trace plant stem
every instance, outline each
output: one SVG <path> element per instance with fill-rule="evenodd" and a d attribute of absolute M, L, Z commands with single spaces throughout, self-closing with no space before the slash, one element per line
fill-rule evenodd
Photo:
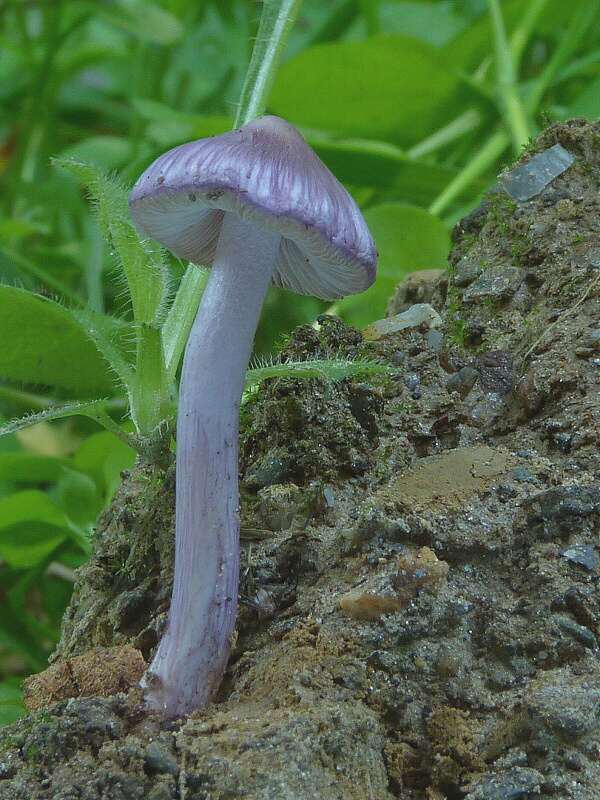
<path fill-rule="evenodd" d="M 431 153 L 438 149 L 451 143 L 477 128 L 481 123 L 481 116 L 478 110 L 474 109 L 470 109 L 465 112 L 448 124 L 439 129 L 434 133 L 411 148 L 407 153 L 410 158 L 415 160 Z"/>
<path fill-rule="evenodd" d="M 513 32 L 510 38 L 509 48 L 512 56 L 513 62 L 517 68 L 520 64 L 524 49 L 534 29 L 536 23 L 548 0 L 531 0 L 520 23 Z"/>
<path fill-rule="evenodd" d="M 264 113 L 284 47 L 303 0 L 264 0 L 262 14 L 256 39 L 241 95 L 233 128 L 239 128 Z"/>
<path fill-rule="evenodd" d="M 517 74 L 514 61 L 508 43 L 500 9 L 499 0 L 488 0 L 493 29 L 496 60 L 497 84 L 501 109 L 505 122 L 511 133 L 513 145 L 516 154 L 520 154 L 523 147 L 530 139 L 531 131 L 519 93 Z"/>
<path fill-rule="evenodd" d="M 137 347 L 135 372 L 133 380 L 129 388 L 131 400 L 131 415 L 138 432 L 142 437 L 151 437 L 156 434 L 162 422 L 169 418 L 171 388 L 167 381 L 161 329 L 155 323 L 141 323 L 136 330 Z"/>
<path fill-rule="evenodd" d="M 578 7 L 571 18 L 566 30 L 562 36 L 556 49 L 540 75 L 534 83 L 527 99 L 528 109 L 533 112 L 537 109 L 545 92 L 552 82 L 558 72 L 569 59 L 577 50 L 590 25 L 597 17 L 600 4 L 597 0 L 580 0 Z"/>
<path fill-rule="evenodd" d="M 167 382 L 169 386 L 173 385 L 178 367 L 196 315 L 201 297 L 206 285 L 209 274 L 209 270 L 190 263 L 181 281 L 179 288 L 166 317 L 162 330 L 165 366 L 167 374 Z"/>
<path fill-rule="evenodd" d="M 428 210 L 431 214 L 440 215 L 462 192 L 468 185 L 488 169 L 504 151 L 510 142 L 506 130 L 500 130 L 491 136 L 485 144 L 468 164 L 444 190 L 431 205 Z"/>

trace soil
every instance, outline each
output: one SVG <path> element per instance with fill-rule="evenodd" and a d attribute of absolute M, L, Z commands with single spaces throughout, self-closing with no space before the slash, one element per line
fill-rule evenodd
<path fill-rule="evenodd" d="M 365 343 L 359 332 L 327 317 L 318 329 L 300 327 L 281 354 L 285 357 L 378 358 L 393 370 L 332 382 L 289 377 L 267 380 L 243 410 L 241 445 L 243 567 L 238 636 L 226 678 L 215 703 L 187 719 L 166 723 L 145 713 L 137 681 L 165 626 L 171 579 L 173 475 L 142 464 L 126 476 L 111 508 L 99 519 L 94 557 L 81 571 L 52 670 L 31 683 L 28 698 L 32 712 L 0 733 L 0 798 L 18 800 L 315 800 L 516 800 L 537 797 L 594 800 L 600 796 L 600 612 L 598 544 L 600 521 L 600 124 L 574 120 L 548 128 L 519 160 L 520 165 L 559 142 L 576 161 L 528 201 L 498 190 L 456 227 L 449 272 L 418 277 L 400 286 L 389 307 L 393 315 L 415 302 L 429 302 L 444 319 L 440 331 L 423 324 Z"/>

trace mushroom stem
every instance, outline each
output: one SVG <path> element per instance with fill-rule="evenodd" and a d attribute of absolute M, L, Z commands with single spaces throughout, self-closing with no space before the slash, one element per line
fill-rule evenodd
<path fill-rule="evenodd" d="M 240 401 L 256 328 L 281 241 L 281 234 L 263 230 L 230 212 L 225 212 L 211 273 L 185 350 L 180 387 L 177 433 L 175 562 L 173 591 L 167 628 L 142 684 L 150 707 L 169 718 L 181 717 L 208 703 L 220 685 L 226 667 L 235 626 L 239 577 L 238 433 Z"/>

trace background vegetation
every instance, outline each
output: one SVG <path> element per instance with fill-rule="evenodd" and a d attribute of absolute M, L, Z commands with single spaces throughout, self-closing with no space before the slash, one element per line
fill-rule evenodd
<path fill-rule="evenodd" d="M 102 413 L 115 430 L 133 431 L 130 411 L 135 394 L 107 363 L 106 346 L 136 380 L 127 342 L 143 328 L 151 334 L 168 304 L 166 285 L 151 319 L 140 321 L 130 277 L 123 278 L 123 237 L 132 236 L 125 222 L 120 241 L 113 231 L 125 195 L 107 182 L 99 191 L 97 173 L 63 168 L 51 159 L 73 159 L 117 175 L 126 188 L 163 151 L 182 142 L 230 130 L 261 8 L 252 0 L 3 0 L 0 9 L 0 421 L 103 398 Z M 361 204 L 381 251 L 377 284 L 364 295 L 341 301 L 335 310 L 360 327 L 384 315 L 386 301 L 398 279 L 412 270 L 444 266 L 451 225 L 476 204 L 503 164 L 510 162 L 547 121 L 600 114 L 600 0 L 442 0 L 433 3 L 392 0 L 304 0 L 272 92 L 268 110 L 293 122 Z M 108 504 L 123 471 L 132 465 L 135 455 L 127 444 L 89 418 L 69 415 L 0 437 L 0 725 L 22 714 L 19 688 L 21 677 L 44 666 L 58 635 L 61 615 L 71 593 L 74 569 L 87 557 L 96 514 Z M 325 303 L 272 289 L 257 338 L 257 353 L 269 354 L 282 335 L 326 310 Z M 100 226 L 80 181 L 97 196 L 108 198 L 108 218 Z M 154 258 L 152 248 L 128 242 L 124 259 Z M 171 259 L 169 296 L 174 296 L 186 266 Z"/>

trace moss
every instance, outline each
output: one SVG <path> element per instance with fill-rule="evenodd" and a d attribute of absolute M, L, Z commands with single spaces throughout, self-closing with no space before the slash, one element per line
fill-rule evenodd
<path fill-rule="evenodd" d="M 459 242 L 462 247 L 465 254 L 469 252 L 469 251 L 473 245 L 477 240 L 477 236 L 471 233 L 467 232 L 463 232 L 460 237 Z M 452 270 L 448 264 L 448 272 L 451 274 L 455 274 L 456 269 Z"/>
<path fill-rule="evenodd" d="M 465 347 L 468 339 L 468 333 L 467 328 L 468 322 L 465 317 L 456 317 L 448 326 L 446 330 L 446 334 L 449 340 L 456 345 L 462 348 Z"/>

